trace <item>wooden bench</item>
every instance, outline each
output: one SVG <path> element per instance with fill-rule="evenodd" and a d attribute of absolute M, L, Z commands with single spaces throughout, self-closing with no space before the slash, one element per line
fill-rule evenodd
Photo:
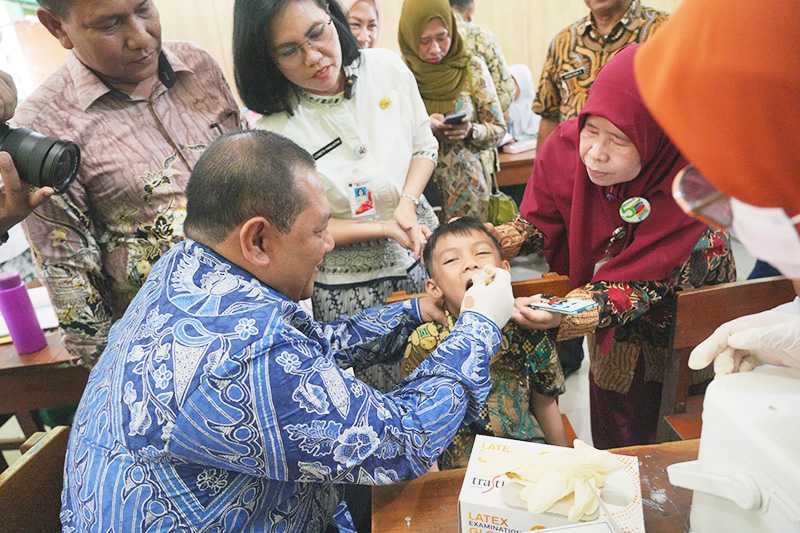
<path fill-rule="evenodd" d="M 699 438 L 701 427 L 701 408 L 694 412 L 686 406 L 690 403 L 689 388 L 691 384 L 691 372 L 688 366 L 689 355 L 692 349 L 706 339 L 722 324 L 739 317 L 764 311 L 791 300 L 796 295 L 789 279 L 781 277 L 754 280 L 722 284 L 699 289 L 682 291 L 677 296 L 675 306 L 675 319 L 672 337 L 672 357 L 667 361 L 659 415 L 658 438 L 659 442 L 670 440 Z M 702 402 L 702 398 L 695 398 L 694 401 Z"/>
<path fill-rule="evenodd" d="M 2 522 L 0 529 L 6 533 L 48 533 L 61 531 L 59 515 L 61 507 L 61 497 L 64 463 L 68 440 L 69 427 L 59 426 L 43 435 L 9 468 L 0 474 L 0 515 Z"/>

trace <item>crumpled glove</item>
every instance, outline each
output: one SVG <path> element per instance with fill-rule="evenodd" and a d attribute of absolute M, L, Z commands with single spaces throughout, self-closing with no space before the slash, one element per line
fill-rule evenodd
<path fill-rule="evenodd" d="M 466 292 L 462 301 L 461 312 L 468 311 L 479 313 L 496 324 L 498 328 L 502 329 L 511 317 L 514 306 L 514 298 L 512 290 L 510 273 L 506 270 L 489 266 L 485 266 L 472 277 L 472 285 Z"/>
<path fill-rule="evenodd" d="M 787 311 L 793 303 L 760 313 L 741 317 L 721 325 L 711 336 L 696 347 L 690 354 L 689 367 L 693 369 L 703 369 L 713 361 L 715 373 L 719 375 L 748 371 L 762 364 L 769 364 L 800 368 L 800 315 Z"/>

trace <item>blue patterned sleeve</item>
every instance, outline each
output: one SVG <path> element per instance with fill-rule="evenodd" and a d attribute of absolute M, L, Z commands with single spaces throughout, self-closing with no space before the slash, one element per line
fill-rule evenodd
<path fill-rule="evenodd" d="M 423 475 L 455 435 L 465 419 L 474 419 L 489 394 L 489 360 L 500 345 L 500 329 L 479 314 L 468 312 L 461 316 L 452 332 L 397 390 L 383 395 L 340 369 L 331 354 L 324 352 L 320 343 L 293 330 L 286 330 L 278 337 L 265 338 L 239 361 L 215 369 L 220 379 L 209 379 L 190 398 L 172 432 L 171 452 L 176 458 L 274 480 L 329 483 L 386 484 Z"/>
<path fill-rule="evenodd" d="M 329 343 L 335 358 L 341 367 L 346 368 L 352 367 L 365 368 L 373 364 L 399 360 L 409 335 L 422 322 L 418 299 L 415 298 L 384 306 L 367 309 L 351 317 L 324 324 L 323 335 Z"/>

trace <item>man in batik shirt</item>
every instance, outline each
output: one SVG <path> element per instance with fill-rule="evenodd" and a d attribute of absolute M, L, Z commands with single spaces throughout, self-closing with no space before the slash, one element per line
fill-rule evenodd
<path fill-rule="evenodd" d="M 475 420 L 489 393 L 489 360 L 500 345 L 500 330 L 510 318 L 514 304 L 508 272 L 481 271 L 465 295 L 461 315 L 447 338 L 396 391 L 381 394 L 339 368 L 372 364 L 374 353 L 359 351 L 359 346 L 387 335 L 386 343 L 403 343 L 420 322 L 444 318 L 434 299 L 426 297 L 373 309 L 322 326 L 296 303 L 310 294 L 318 265 L 334 244 L 328 229 L 330 210 L 311 156 L 286 138 L 262 130 L 229 134 L 212 144 L 196 165 L 187 187 L 186 241 L 175 246 L 157 262 L 121 320 L 113 326 L 107 347 L 92 372 L 72 428 L 66 459 L 61 518 L 64 532 L 140 533 L 146 531 L 203 531 L 317 533 L 333 531 L 335 515 L 343 533 L 353 529 L 340 501 L 344 484 L 380 485 L 413 478 L 426 472 L 463 423 Z"/>
<path fill-rule="evenodd" d="M 590 11 L 588 15 L 560 31 L 550 44 L 540 79 L 537 95 L 533 105 L 533 111 L 542 117 L 538 137 L 540 146 L 559 123 L 577 116 L 588 98 L 588 92 L 599 71 L 620 49 L 631 43 L 643 43 L 667 20 L 667 14 L 642 5 L 640 0 L 584 0 Z"/>
<path fill-rule="evenodd" d="M 67 349 L 90 368 L 104 348 L 110 325 L 121 316 L 159 256 L 183 237 L 182 225 L 185 214 L 185 187 L 190 171 L 207 144 L 224 132 L 239 128 L 238 108 L 217 64 L 207 53 L 187 43 L 161 43 L 159 16 L 152 0 L 103 0 L 89 3 L 66 0 L 39 0 L 38 18 L 63 47 L 72 50 L 65 64 L 44 82 L 16 111 L 16 124 L 79 144 L 82 152 L 81 172 L 65 194 L 56 196 L 29 216 L 24 224 L 36 260 L 57 311 Z"/>
<path fill-rule="evenodd" d="M 507 118 L 508 109 L 514 98 L 516 91 L 516 85 L 497 39 L 492 32 L 484 29 L 472 22 L 472 14 L 475 8 L 475 0 L 449 0 L 457 21 L 457 27 L 467 47 L 468 52 L 482 58 L 487 66 L 494 84 L 503 113 Z"/>

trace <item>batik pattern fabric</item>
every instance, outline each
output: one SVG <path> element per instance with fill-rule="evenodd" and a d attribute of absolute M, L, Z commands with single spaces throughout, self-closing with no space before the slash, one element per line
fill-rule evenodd
<path fill-rule="evenodd" d="M 335 285 L 331 286 L 316 284 L 311 299 L 315 317 L 318 321 L 329 322 L 343 317 L 350 316 L 368 308 L 383 305 L 386 298 L 394 292 L 401 291 L 411 294 L 417 294 L 424 290 L 425 281 L 428 277 L 423 265 L 417 261 L 408 272 L 407 276 L 379 279 L 354 285 L 342 286 Z M 400 357 L 386 358 L 381 362 L 370 365 L 361 365 L 353 369 L 356 377 L 379 391 L 388 392 L 395 388 L 402 380 L 399 362 Z M 383 345 L 381 341 L 376 341 L 377 346 Z"/>
<path fill-rule="evenodd" d="M 319 324 L 298 305 L 199 243 L 187 240 L 174 247 L 158 261 L 124 315 L 111 329 L 107 348 L 91 373 L 71 431 L 66 459 L 61 519 L 64 532 L 172 532 L 176 531 L 323 532 L 336 517 L 346 516 L 340 504 L 342 483 L 382 485 L 416 477 L 426 472 L 465 420 L 476 420 L 489 392 L 489 360 L 500 344 L 500 330 L 481 314 L 464 313 L 446 341 L 394 392 L 382 395 L 338 368 L 364 363 L 360 346 L 382 336 L 389 345 L 402 344 L 421 321 L 418 299 L 370 310 L 330 324 Z"/>
<path fill-rule="evenodd" d="M 671 328 L 674 321 L 673 305 L 676 294 L 681 290 L 736 281 L 736 268 L 727 233 L 709 228 L 698 241 L 689 258 L 666 280 L 620 282 L 594 281 L 572 291 L 569 296 L 594 299 L 599 305 L 597 309 L 572 317 L 562 319 L 557 341 L 593 334 L 599 328 L 613 328 L 614 334 L 610 346 L 602 347 L 591 336 L 589 340 L 592 377 L 600 388 L 623 394 L 630 388 L 639 357 L 645 357 L 644 380 L 662 382 L 667 358 L 670 354 Z M 542 250 L 532 246 L 519 244 L 524 237 L 541 247 L 543 240 L 541 232 L 520 217 L 513 222 L 499 227 L 505 256 L 519 249 L 532 253 Z"/>
<path fill-rule="evenodd" d="M 491 391 L 478 419 L 461 427 L 452 443 L 447 447 L 439 458 L 438 464 L 441 469 L 449 469 L 466 467 L 476 435 L 481 434 L 534 442 L 545 442 L 544 434 L 532 411 L 532 391 L 555 398 L 565 391 L 565 380 L 555 347 L 555 331 L 528 331 L 510 321 L 502 330 L 502 343 L 490 366 Z M 410 374 L 447 338 L 455 323 L 454 317 L 447 312 L 447 326 L 430 322 L 421 325 L 413 332 L 407 344 L 401 366 L 404 375 Z"/>
<path fill-rule="evenodd" d="M 81 148 L 81 167 L 78 175 L 64 194 L 54 196 L 23 222 L 34 256 L 57 312 L 67 350 L 90 368 L 104 348 L 110 325 L 121 316 L 160 255 L 182 239 L 186 205 L 185 190 L 190 172 L 207 145 L 223 133 L 239 129 L 238 107 L 217 63 L 205 52 L 187 43 L 164 43 L 163 52 L 168 68 L 162 64 L 160 80 L 151 88 L 144 82 L 130 96 L 111 89 L 73 55 L 19 107 L 14 118 L 17 124 L 50 136 L 75 141 Z M 167 88 L 164 79 L 174 79 L 174 84 Z"/>
<path fill-rule="evenodd" d="M 485 63 L 477 56 L 471 55 L 464 89 L 455 101 L 454 112 L 466 112 L 466 119 L 474 125 L 472 137 L 462 141 L 451 141 L 440 136 L 438 161 L 433 177 L 442 194 L 442 220 L 448 220 L 454 217 L 473 216 L 483 221 L 487 220 L 489 198 L 492 180 L 498 169 L 499 162 L 496 146 L 506 133 L 506 124 L 494 84 Z"/>
<path fill-rule="evenodd" d="M 550 44 L 540 79 L 536 98 L 533 104 L 533 111 L 544 118 L 557 122 L 562 122 L 577 116 L 588 98 L 589 91 L 600 70 L 619 50 L 632 43 L 644 43 L 668 19 L 667 14 L 642 5 L 640 0 L 633 0 L 621 19 L 606 36 L 601 35 L 597 30 L 590 14 L 559 32 Z"/>
<path fill-rule="evenodd" d="M 479 56 L 486 64 L 495 86 L 499 102 L 504 114 L 508 112 L 516 91 L 516 85 L 501 48 L 495 36 L 490 32 L 471 22 L 466 21 L 460 13 L 454 11 L 458 30 L 465 43 L 468 53 Z"/>

